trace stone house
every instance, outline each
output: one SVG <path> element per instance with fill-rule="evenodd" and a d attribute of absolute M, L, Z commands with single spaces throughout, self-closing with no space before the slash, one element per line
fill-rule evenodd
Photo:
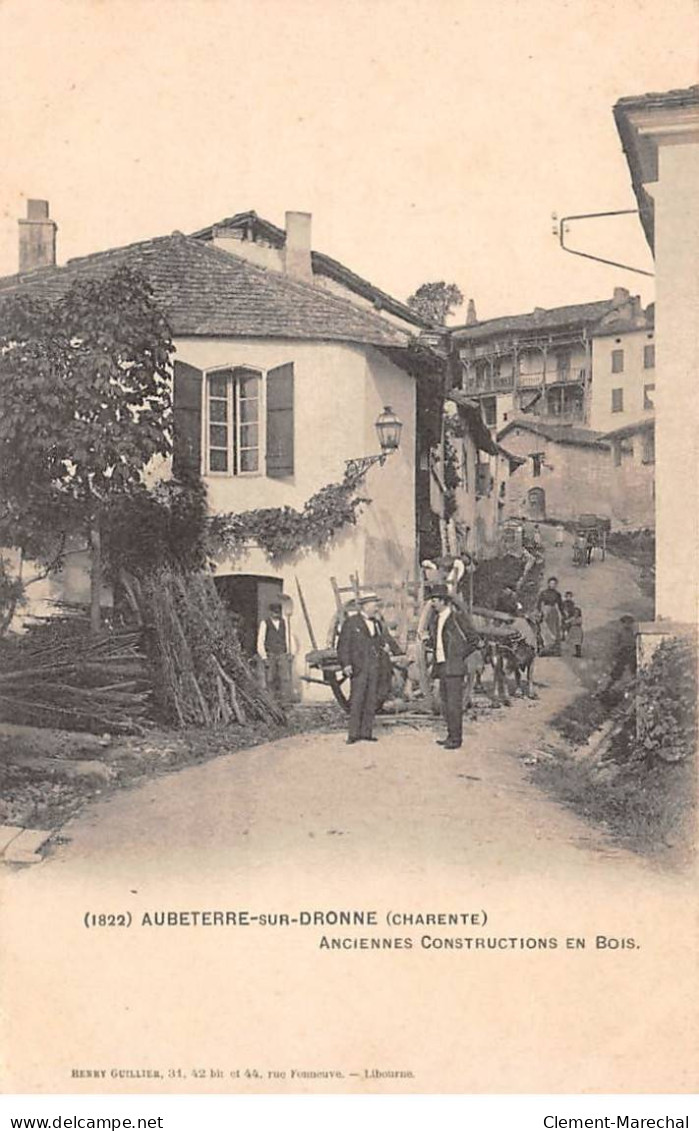
<path fill-rule="evenodd" d="M 452 345 L 460 360 L 460 372 L 455 378 L 458 388 L 480 403 L 484 419 L 490 428 L 499 431 L 513 419 L 525 414 L 554 423 L 590 424 L 593 392 L 593 334 L 605 318 L 617 319 L 635 328 L 634 313 L 640 303 L 623 288 L 616 288 L 611 299 L 547 309 L 538 308 L 530 313 L 496 318 L 478 322 L 473 316 L 468 324 L 451 330 Z"/>
<path fill-rule="evenodd" d="M 637 296 L 623 306 L 614 309 L 604 316 L 591 332 L 592 344 L 592 360 L 588 423 L 590 428 L 599 431 L 616 430 L 633 421 L 653 418 L 655 385 L 654 305 L 650 304 L 644 312 Z"/>
<path fill-rule="evenodd" d="M 610 494 L 611 480 L 610 446 L 599 433 L 574 425 L 554 424 L 527 416 L 510 421 L 498 434 L 498 442 L 505 445 L 508 451 L 524 461 L 513 474 L 508 487 L 505 517 L 521 517 L 539 521 L 547 519 L 573 520 L 581 513 L 595 513 L 613 518 L 613 508 Z"/>
<path fill-rule="evenodd" d="M 636 529 L 652 529 L 655 525 L 655 423 L 653 418 L 644 418 L 615 429 L 604 435 L 603 440 L 611 446 L 611 457 L 610 495 L 612 516 L 617 524 Z"/>

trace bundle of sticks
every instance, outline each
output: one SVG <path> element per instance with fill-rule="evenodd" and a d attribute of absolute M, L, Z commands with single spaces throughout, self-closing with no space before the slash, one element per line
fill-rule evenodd
<path fill-rule="evenodd" d="M 155 695 L 162 712 L 173 724 L 202 726 L 258 721 L 284 723 L 284 711 L 264 689 L 243 652 L 235 629 L 217 591 L 212 577 L 207 574 L 184 575 L 176 570 L 165 569 L 140 581 L 139 602 L 142 610 L 148 651 L 155 682 Z"/>
<path fill-rule="evenodd" d="M 84 628 L 59 620 L 35 628 L 13 647 L 4 651 L 0 683 L 0 717 L 16 722 L 101 733 L 133 733 L 141 730 L 151 696 L 151 682 L 146 660 L 140 648 L 140 632 L 114 631 L 91 636 Z"/>

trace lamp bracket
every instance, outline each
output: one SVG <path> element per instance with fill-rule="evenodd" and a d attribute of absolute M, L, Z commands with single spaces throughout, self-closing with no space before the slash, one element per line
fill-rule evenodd
<path fill-rule="evenodd" d="M 367 473 L 371 467 L 377 464 L 383 466 L 386 461 L 389 452 L 382 452 L 377 454 L 351 459 L 346 461 L 346 469 L 345 474 L 347 478 L 361 480 Z"/>

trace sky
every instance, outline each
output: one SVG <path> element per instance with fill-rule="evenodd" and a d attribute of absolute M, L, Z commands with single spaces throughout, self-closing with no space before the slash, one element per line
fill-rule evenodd
<path fill-rule="evenodd" d="M 286 209 L 313 214 L 313 245 L 403 300 L 424 281 L 453 281 L 475 302 L 479 318 L 608 297 L 617 285 L 653 299 L 653 279 L 565 255 L 552 232 L 552 216 L 635 208 L 627 167 L 613 121 L 612 106 L 619 97 L 699 82 L 699 9 L 696 0 L 453 0 L 46 0 L 0 0 L 0 152 L 4 155 L 0 192 L 0 275 L 17 270 L 17 221 L 29 196 L 48 199 L 58 226 L 58 261 L 177 230 L 189 232 L 248 208 L 282 226 Z M 652 261 L 636 216 L 576 224 L 574 246 L 651 271 Z"/>

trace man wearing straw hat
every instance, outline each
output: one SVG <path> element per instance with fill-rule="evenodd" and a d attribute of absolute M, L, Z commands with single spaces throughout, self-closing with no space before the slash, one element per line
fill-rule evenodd
<path fill-rule="evenodd" d="M 380 658 L 384 644 L 380 623 L 375 619 L 379 603 L 376 593 L 364 593 L 356 599 L 358 615 L 346 616 L 340 632 L 337 649 L 339 662 L 344 672 L 351 680 L 349 722 L 347 744 L 365 741 L 377 741 L 372 734 L 376 708 Z"/>

